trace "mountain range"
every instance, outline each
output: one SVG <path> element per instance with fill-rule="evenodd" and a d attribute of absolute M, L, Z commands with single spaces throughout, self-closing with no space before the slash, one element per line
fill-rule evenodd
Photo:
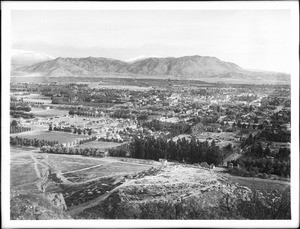
<path fill-rule="evenodd" d="M 13 69 L 16 69 L 17 68 L 32 65 L 41 62 L 55 59 L 55 58 L 49 55 L 43 53 L 33 52 L 34 51 L 21 50 L 13 49 L 11 53 L 11 65 Z"/>
<path fill-rule="evenodd" d="M 100 57 L 72 58 L 63 58 L 61 57 L 32 64 L 33 65 L 12 68 L 11 76 L 32 76 L 55 77 L 94 77 L 106 75 L 127 75 L 139 77 L 149 77 L 156 76 L 183 79 L 195 79 L 199 80 L 208 79 L 216 81 L 222 81 L 226 80 L 253 81 L 262 80 L 267 82 L 271 81 L 280 82 L 285 82 L 290 80 L 289 75 L 284 73 L 251 71 L 244 69 L 236 64 L 228 62 L 222 61 L 215 57 L 194 55 L 196 56 L 170 57 L 162 58 L 154 57 L 138 59 L 134 61 L 128 62 L 115 59 Z"/>

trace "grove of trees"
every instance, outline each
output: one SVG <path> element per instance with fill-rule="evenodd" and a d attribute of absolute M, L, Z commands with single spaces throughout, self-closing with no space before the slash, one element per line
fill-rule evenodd
<path fill-rule="evenodd" d="M 79 141 L 79 144 L 83 144 L 89 142 L 94 141 L 98 138 L 95 136 L 92 137 L 87 139 L 83 139 Z"/>
<path fill-rule="evenodd" d="M 113 118 L 121 118 L 125 119 L 129 118 L 129 119 L 134 117 L 130 112 L 130 110 L 128 109 L 119 109 L 115 111 L 111 116 Z"/>
<path fill-rule="evenodd" d="M 48 141 L 35 139 L 21 138 L 17 136 L 15 137 L 10 136 L 10 144 L 12 145 L 29 146 L 39 147 L 46 146 L 53 146 L 58 144 L 58 141 Z"/>
<path fill-rule="evenodd" d="M 158 161 L 160 158 L 164 158 L 173 161 L 183 162 L 192 164 L 195 163 L 207 162 L 209 164 L 213 164 L 217 165 L 221 164 L 222 160 L 222 153 L 220 148 L 216 145 L 213 140 L 210 145 L 207 141 L 201 142 L 192 137 L 191 142 L 184 138 L 180 139 L 180 138 L 176 141 L 168 140 L 164 138 L 160 138 L 148 137 L 143 139 L 136 137 L 130 144 L 130 151 L 131 157 L 135 158 L 144 159 L 149 159 Z"/>
<path fill-rule="evenodd" d="M 12 104 L 11 103 L 10 110 L 16 111 L 14 110 L 21 111 L 30 112 L 31 110 L 31 108 L 27 106 L 19 106 Z"/>
<path fill-rule="evenodd" d="M 10 114 L 13 118 L 19 118 L 21 117 L 27 119 L 34 118 L 34 114 L 32 113 L 23 112 L 23 111 L 12 110 L 11 109 Z"/>
<path fill-rule="evenodd" d="M 263 158 L 264 159 L 259 158 L 255 159 L 247 157 L 248 158 L 239 159 L 235 161 L 231 161 L 228 163 L 233 163 L 234 165 L 239 164 L 243 169 L 232 171 L 237 175 L 245 176 L 249 176 L 251 177 L 260 173 L 272 174 L 280 176 L 289 177 L 290 175 L 290 162 L 288 161 L 280 160 L 276 159 L 274 160 L 270 160 Z"/>
<path fill-rule="evenodd" d="M 65 154 L 80 155 L 98 157 L 104 157 L 105 155 L 105 153 L 99 149 L 95 148 L 88 147 L 86 148 L 81 148 L 67 147 L 55 146 L 53 147 L 45 146 L 40 148 L 41 152 L 42 153 L 46 153 L 61 154 Z"/>
<path fill-rule="evenodd" d="M 92 135 L 92 129 L 90 128 L 81 129 L 79 128 L 63 127 L 57 126 L 59 127 L 55 126 L 49 125 L 49 129 L 47 130 L 52 131 L 59 131 L 77 134 L 82 135 L 80 134 L 85 134 Z"/>
<path fill-rule="evenodd" d="M 21 133 L 21 132 L 30 131 L 31 129 L 30 127 L 18 126 L 10 125 L 10 134 Z"/>
<path fill-rule="evenodd" d="M 252 176 L 259 173 L 273 174 L 281 176 L 286 176 L 284 177 L 290 176 L 290 150 L 282 146 L 277 153 L 270 150 L 269 146 L 264 149 L 263 150 L 262 143 L 258 141 L 259 142 L 253 142 L 253 145 L 247 148 L 244 156 L 235 161 L 229 162 L 234 164 L 233 165 L 239 164 L 243 169 L 232 171 L 239 174 L 235 175 Z"/>

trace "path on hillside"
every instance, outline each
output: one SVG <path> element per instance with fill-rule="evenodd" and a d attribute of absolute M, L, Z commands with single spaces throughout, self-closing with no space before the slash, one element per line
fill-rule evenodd
<path fill-rule="evenodd" d="M 33 154 L 30 154 L 31 158 L 33 159 L 34 163 L 35 172 L 38 178 L 41 179 L 42 177 L 41 178 L 41 173 L 38 168 L 38 164 L 40 164 L 44 167 L 37 159 L 37 158 L 34 157 Z"/>
<path fill-rule="evenodd" d="M 113 163 L 112 162 L 105 164 L 95 165 L 90 167 L 86 167 L 81 169 L 70 171 L 66 171 L 68 172 L 61 173 L 61 175 L 73 173 L 82 171 L 91 169 L 104 166 L 105 165 Z"/>
<path fill-rule="evenodd" d="M 120 185 L 105 194 L 101 196 L 86 202 L 80 205 L 78 205 L 74 207 L 69 207 L 70 210 L 67 213 L 72 216 L 73 216 L 85 210 L 86 209 L 91 208 L 97 205 L 102 201 L 106 199 L 110 194 L 119 189 L 123 185 Z"/>

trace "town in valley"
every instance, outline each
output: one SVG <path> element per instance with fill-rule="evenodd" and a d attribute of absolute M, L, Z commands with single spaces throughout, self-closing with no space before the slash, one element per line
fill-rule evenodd
<path fill-rule="evenodd" d="M 170 219 L 180 217 L 188 219 L 208 217 L 205 212 L 209 207 L 202 209 L 196 215 L 190 212 L 193 208 L 177 213 L 164 211 L 169 206 L 184 208 L 184 203 L 194 205 L 198 202 L 189 203 L 194 197 L 211 198 L 216 206 L 226 206 L 217 190 L 225 184 L 231 184 L 228 193 L 235 193 L 232 201 L 236 201 L 234 208 L 240 215 L 235 215 L 223 208 L 216 213 L 217 217 L 231 218 L 272 217 L 283 207 L 282 200 L 290 181 L 291 104 L 290 85 L 267 85 L 212 83 L 194 80 L 127 78 L 62 78 L 23 79 L 12 78 L 10 102 L 10 139 L 12 160 L 11 165 L 11 179 L 12 201 L 18 206 L 22 193 L 27 191 L 41 193 L 56 207 L 62 210 L 62 214 L 52 213 L 56 217 L 92 218 L 158 218 Z M 249 211 L 254 211 L 258 206 L 265 209 L 268 215 L 253 215 L 254 212 L 240 211 L 250 203 Z M 13 206 L 11 216 L 27 217 Z M 270 202 L 256 204 L 259 195 Z M 277 217 L 288 218 L 290 213 L 286 211 Z M 151 207 L 158 205 L 156 210 L 152 212 Z M 26 167 L 22 167 L 22 162 L 26 163 Z M 191 174 L 187 179 L 185 173 Z M 141 208 L 136 210 L 137 203 Z"/>

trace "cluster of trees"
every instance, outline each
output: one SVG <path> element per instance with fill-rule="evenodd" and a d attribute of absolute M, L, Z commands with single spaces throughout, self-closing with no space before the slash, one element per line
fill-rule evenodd
<path fill-rule="evenodd" d="M 278 124 L 290 123 L 291 121 L 291 112 L 289 111 L 279 111 L 281 112 L 277 112 L 270 117 L 272 121 L 272 123 L 280 123 Z"/>
<path fill-rule="evenodd" d="M 49 125 L 49 131 L 61 131 L 71 133 L 77 134 L 76 133 L 80 135 L 82 134 L 86 135 L 85 134 L 91 135 L 92 134 L 92 130 L 91 128 L 87 128 L 83 129 L 83 130 L 79 128 L 63 127 L 57 126 L 59 127 L 54 126 L 54 127 L 51 125 Z"/>
<path fill-rule="evenodd" d="M 92 107 L 105 108 L 109 108 L 115 105 L 112 103 L 100 103 L 92 102 L 76 101 L 61 101 L 57 104 L 66 105 L 79 106 Z"/>
<path fill-rule="evenodd" d="M 231 163 L 240 165 L 242 169 L 239 170 L 237 175 L 247 176 L 251 176 L 251 177 L 260 173 L 273 174 L 281 176 L 288 177 L 290 176 L 290 162 L 288 161 L 280 160 L 278 159 L 270 160 L 263 158 L 255 158 L 257 159 L 247 157 L 245 158 L 239 159 L 235 161 L 231 161 Z M 235 173 L 237 172 L 236 170 Z"/>
<path fill-rule="evenodd" d="M 21 111 L 30 112 L 31 110 L 31 108 L 27 106 L 18 106 L 11 104 L 10 109 L 10 110 L 15 111 Z"/>
<path fill-rule="evenodd" d="M 58 141 L 48 141 L 35 139 L 21 138 L 17 136 L 15 137 L 10 136 L 10 144 L 13 145 L 30 146 L 38 147 L 47 146 L 53 146 L 58 144 Z"/>
<path fill-rule="evenodd" d="M 12 111 L 11 109 L 10 114 L 13 118 L 23 118 L 27 119 L 34 118 L 34 114 L 32 113 L 28 113 L 21 111 Z"/>
<path fill-rule="evenodd" d="M 267 141 L 282 142 L 290 142 L 291 138 L 291 133 L 289 131 L 285 131 L 279 130 L 277 131 L 265 130 L 261 132 L 259 137 L 261 138 L 265 138 Z"/>
<path fill-rule="evenodd" d="M 209 116 L 199 116 L 193 117 L 190 121 L 194 122 L 193 123 L 193 125 L 195 125 L 199 123 L 204 124 L 202 125 L 207 125 L 211 124 L 216 123 L 220 116 L 216 113 L 213 114 Z"/>
<path fill-rule="evenodd" d="M 245 156 L 249 157 L 258 158 L 265 158 L 267 156 L 274 156 L 271 152 L 270 148 L 268 147 L 267 146 L 264 150 L 262 144 L 260 141 L 255 141 L 257 142 L 253 142 L 253 144 L 249 147 L 246 149 Z"/>
<path fill-rule="evenodd" d="M 61 104 L 65 102 L 70 102 L 70 99 L 69 99 L 65 97 L 57 97 L 53 96 L 52 100 L 52 104 Z"/>
<path fill-rule="evenodd" d="M 282 102 L 279 98 L 273 97 L 266 97 L 268 98 L 264 98 L 262 101 L 266 103 L 268 105 L 277 106 Z"/>
<path fill-rule="evenodd" d="M 126 118 L 130 119 L 134 117 L 134 115 L 132 115 L 129 109 L 119 109 L 117 110 L 112 114 L 111 115 L 112 118 L 119 118 L 128 119 Z"/>
<path fill-rule="evenodd" d="M 100 149 L 94 148 L 81 148 L 65 147 L 57 146 L 53 147 L 45 146 L 40 148 L 41 152 L 41 153 L 45 153 L 62 154 L 81 155 L 88 156 L 99 157 L 103 157 L 105 156 L 105 152 L 101 151 Z"/>
<path fill-rule="evenodd" d="M 116 142 L 121 143 L 124 141 L 122 139 L 112 138 L 107 138 L 101 137 L 100 136 L 99 141 L 110 142 Z"/>
<path fill-rule="evenodd" d="M 93 100 L 97 103 L 110 103 L 112 102 L 119 103 L 121 97 L 119 91 L 112 89 L 100 89 L 98 92 L 98 93 L 92 95 L 88 94 L 83 98 L 81 99 L 86 99 Z"/>
<path fill-rule="evenodd" d="M 193 138 L 189 141 L 184 138 L 180 139 L 180 138 L 176 141 L 169 140 L 169 141 L 165 138 L 153 138 L 155 137 L 140 138 L 136 137 L 130 144 L 130 151 L 131 157 L 135 158 L 144 159 L 159 160 L 159 158 L 164 158 L 173 161 L 184 162 L 194 164 L 192 163 L 197 163 L 206 162 L 212 164 L 219 165 L 222 161 L 222 152 L 220 148 L 216 145 L 214 141 L 210 144 L 206 141 L 202 142 Z"/>
<path fill-rule="evenodd" d="M 148 117 L 148 113 L 142 112 L 144 113 L 140 113 L 137 117 L 138 120 L 140 121 L 144 121 L 148 120 L 149 116 Z"/>
<path fill-rule="evenodd" d="M 235 96 L 234 99 L 236 101 L 245 101 L 250 102 L 257 99 L 257 95 L 244 95 L 240 96 Z"/>
<path fill-rule="evenodd" d="M 116 157 L 126 157 L 128 155 L 128 151 L 124 150 L 126 149 L 120 148 L 111 148 L 110 150 L 109 148 L 108 154 L 109 156 Z"/>
<path fill-rule="evenodd" d="M 290 150 L 285 147 L 281 147 L 277 153 L 271 151 L 270 147 L 268 145 L 264 150 L 261 142 L 257 141 L 255 143 L 253 139 L 248 140 L 248 144 L 251 140 L 253 146 L 250 146 L 246 149 L 245 156 L 235 161 L 230 161 L 235 165 L 239 164 L 242 169 L 233 171 L 236 175 L 248 176 L 252 176 L 259 173 L 273 174 L 283 176 L 290 176 Z"/>
<path fill-rule="evenodd" d="M 22 101 L 23 103 L 30 104 L 42 105 L 46 103 L 43 102 L 39 102 L 27 101 Z"/>
<path fill-rule="evenodd" d="M 23 132 L 30 131 L 31 129 L 30 127 L 18 126 L 12 125 L 11 123 L 10 128 L 10 134 L 20 133 Z"/>
<path fill-rule="evenodd" d="M 70 110 L 69 113 L 69 115 L 76 115 L 81 116 L 96 117 L 100 117 L 101 115 L 100 113 L 93 111 L 95 112 L 80 110 Z"/>
<path fill-rule="evenodd" d="M 162 122 L 156 119 L 151 120 L 153 121 L 143 123 L 142 125 L 145 129 L 145 127 L 153 131 L 166 131 L 170 132 L 171 137 L 179 135 L 185 133 L 189 131 L 191 127 L 192 126 L 185 122 L 172 123 L 164 122 Z"/>
<path fill-rule="evenodd" d="M 247 146 L 252 145 L 257 141 L 257 137 L 255 136 L 254 138 L 252 134 L 251 134 L 247 137 L 249 138 L 247 138 L 242 142 L 241 147 L 242 148 L 243 148 Z"/>
<path fill-rule="evenodd" d="M 83 144 L 89 142 L 94 141 L 98 138 L 95 136 L 92 137 L 87 139 L 83 139 L 79 141 L 79 144 Z"/>
<path fill-rule="evenodd" d="M 258 124 L 258 119 L 256 116 L 254 119 L 254 124 L 251 125 L 250 123 L 247 124 L 243 122 L 243 124 L 239 119 L 237 123 L 235 121 L 232 126 L 233 128 L 237 128 L 236 127 L 238 128 L 243 129 L 255 129 L 262 130 L 266 124 L 267 126 L 269 122 L 265 121 L 262 123 Z"/>
<path fill-rule="evenodd" d="M 287 161 L 290 161 L 290 149 L 289 149 L 285 147 L 281 147 L 277 153 L 276 154 L 274 150 L 273 153 L 268 146 L 264 149 L 263 150 L 262 143 L 258 141 L 259 142 L 254 143 L 251 147 L 247 148 L 245 155 L 246 157 L 263 159 L 269 156 L 269 157 L 273 157 L 276 159 Z"/>

